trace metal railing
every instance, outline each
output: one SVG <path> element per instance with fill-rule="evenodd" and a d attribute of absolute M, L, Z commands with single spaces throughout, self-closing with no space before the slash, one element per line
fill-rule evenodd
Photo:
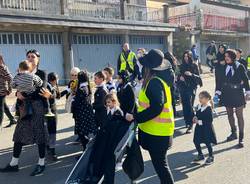
<path fill-rule="evenodd" d="M 187 14 L 181 15 L 169 17 L 168 21 L 170 22 L 168 23 L 176 24 L 181 27 L 189 27 L 193 29 L 196 28 L 200 27 L 198 22 L 199 20 L 200 14 L 198 13 L 191 13 Z"/>
<path fill-rule="evenodd" d="M 231 17 L 221 16 L 210 14 L 204 14 L 203 19 L 203 29 L 219 30 L 230 31 L 247 32 L 248 30 L 248 22 L 247 18 L 239 18 Z"/>
<path fill-rule="evenodd" d="M 10 11 L 13 12 L 23 14 L 29 14 L 53 15 L 60 15 L 61 13 L 61 5 L 60 0 L 1 0 L 0 3 L 0 10 Z"/>
<path fill-rule="evenodd" d="M 116 2 L 115 1 L 112 3 L 103 1 L 99 2 L 101 1 L 95 2 L 76 1 L 74 1 L 72 2 L 68 8 L 69 8 L 69 15 L 75 17 L 89 17 L 94 18 L 113 19 L 119 19 L 120 17 L 120 6 L 119 2 L 114 3 Z"/>
<path fill-rule="evenodd" d="M 145 6 L 137 5 L 128 4 L 127 7 L 127 18 L 125 19 L 139 21 L 156 22 L 163 22 L 163 9 L 161 8 L 149 8 Z"/>

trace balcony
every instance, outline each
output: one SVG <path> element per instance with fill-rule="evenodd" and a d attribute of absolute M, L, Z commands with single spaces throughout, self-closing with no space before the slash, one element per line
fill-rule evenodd
<path fill-rule="evenodd" d="M 169 18 L 169 22 L 177 24 L 180 27 L 184 27 L 190 29 L 199 29 L 203 30 L 220 31 L 241 32 L 248 32 L 248 18 L 246 17 L 238 18 L 220 15 L 217 15 L 199 12 L 195 12 L 195 13 L 184 14 L 184 15 L 173 16 Z"/>
<path fill-rule="evenodd" d="M 148 22 L 163 22 L 163 8 L 147 8 L 145 0 L 132 0 L 127 4 L 121 5 L 120 0 L 0 0 L 0 14 L 10 14 L 20 16 L 24 15 L 49 17 L 49 18 L 58 17 L 66 18 L 67 17 L 74 19 L 83 20 L 89 19 L 104 20 L 128 20 Z M 124 12 L 121 11 L 124 10 Z"/>

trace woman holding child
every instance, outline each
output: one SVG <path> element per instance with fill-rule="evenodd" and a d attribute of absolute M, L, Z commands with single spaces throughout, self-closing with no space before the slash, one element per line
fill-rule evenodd
<path fill-rule="evenodd" d="M 19 118 L 14 134 L 13 139 L 14 145 L 13 152 L 13 156 L 11 162 L 4 168 L 0 169 L 0 172 L 18 172 L 19 170 L 18 163 L 21 152 L 24 145 L 36 144 L 38 145 L 39 159 L 38 163 L 34 170 L 30 175 L 33 176 L 40 174 L 44 171 L 45 167 L 45 154 L 47 138 L 48 138 L 44 115 L 45 115 L 47 106 L 45 107 L 46 102 L 46 98 L 42 97 L 40 93 L 41 87 L 35 89 L 37 90 L 27 97 L 31 101 L 33 113 L 31 117 L 23 119 Z M 42 87 L 45 88 L 47 87 L 46 73 L 43 71 L 38 69 L 39 64 L 40 60 L 40 55 L 38 51 L 34 50 L 29 50 L 26 54 L 27 59 L 30 63 L 30 72 L 36 75 L 42 79 L 43 83 Z M 17 92 L 17 98 L 21 100 L 25 100 L 25 99 L 20 92 Z"/>

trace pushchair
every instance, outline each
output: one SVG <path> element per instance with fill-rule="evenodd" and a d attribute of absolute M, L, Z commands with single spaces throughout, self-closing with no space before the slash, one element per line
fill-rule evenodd
<path fill-rule="evenodd" d="M 95 145 L 97 143 L 98 135 L 97 137 L 91 140 L 88 144 L 86 149 L 70 173 L 65 183 L 66 184 L 85 184 L 89 183 L 94 184 L 99 184 L 103 182 L 104 176 L 103 174 L 101 175 L 93 181 L 93 180 L 89 181 L 89 172 L 91 169 L 91 155 L 93 155 L 94 154 L 96 150 Z M 118 163 L 123 158 L 125 154 L 127 149 L 130 148 L 135 139 L 135 135 L 136 127 L 135 123 L 131 123 L 131 124 L 123 134 L 122 138 L 120 140 L 116 146 L 115 150 L 114 148 L 115 162 Z M 140 172 L 140 175 L 143 171 L 143 168 Z M 142 163 L 143 165 L 143 161 L 142 159 Z"/>

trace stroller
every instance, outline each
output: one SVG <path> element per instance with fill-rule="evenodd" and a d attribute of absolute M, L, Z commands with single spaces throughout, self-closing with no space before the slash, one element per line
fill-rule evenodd
<path fill-rule="evenodd" d="M 133 150 L 136 150 L 132 147 L 136 146 L 136 142 L 138 144 L 136 141 L 135 136 L 136 127 L 135 123 L 131 123 L 131 125 L 127 128 L 125 132 L 123 130 L 123 135 L 114 149 L 115 161 L 117 163 L 122 160 L 127 150 L 127 156 L 124 162 L 123 167 L 125 171 L 129 171 L 131 173 L 127 173 L 129 177 L 133 180 L 139 177 L 143 170 L 144 164 L 143 166 L 143 161 L 141 153 L 137 154 L 137 158 L 136 159 L 139 166 L 139 167 L 136 168 L 136 171 L 130 171 L 134 169 L 132 168 L 125 168 L 131 166 L 130 162 L 134 162 L 133 155 L 134 155 Z M 88 143 L 86 150 L 82 155 L 70 173 L 65 183 L 66 184 L 98 184 L 102 183 L 102 182 L 104 178 L 104 174 L 100 175 L 96 178 L 93 180 L 89 181 L 89 177 L 92 175 L 88 175 L 93 168 L 91 164 L 91 156 L 96 155 L 98 148 L 95 146 L 103 146 L 105 149 L 105 145 L 102 145 L 98 144 L 98 139 L 101 138 L 97 136 Z M 133 148 L 130 150 L 128 149 Z M 128 153 L 131 152 L 131 154 Z"/>

